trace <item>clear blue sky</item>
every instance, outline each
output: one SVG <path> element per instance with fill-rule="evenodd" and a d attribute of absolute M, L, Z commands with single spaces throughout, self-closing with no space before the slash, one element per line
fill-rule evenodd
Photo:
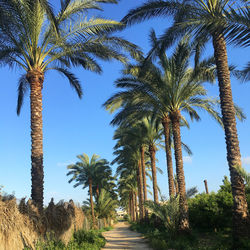
<path fill-rule="evenodd" d="M 108 125 L 112 118 L 101 106 L 115 91 L 113 83 L 120 75 L 122 64 L 115 62 L 110 63 L 103 63 L 103 74 L 99 75 L 80 69 L 72 70 L 80 78 L 85 93 L 81 101 L 63 77 L 52 71 L 46 75 L 43 92 L 44 149 L 45 193 L 45 204 L 53 197 L 57 201 L 61 199 L 72 199 L 78 202 L 85 200 L 87 196 L 87 190 L 83 190 L 79 187 L 75 189 L 68 182 L 66 166 L 76 161 L 76 155 L 83 153 L 90 155 L 95 153 L 112 162 L 113 157 L 112 152 L 115 143 L 112 139 L 114 128 Z M 29 95 L 27 95 L 20 117 L 16 116 L 17 81 L 22 71 L 0 68 L 1 77 L 0 86 L 0 163 L 1 167 L 0 184 L 4 186 L 4 191 L 10 193 L 15 192 L 16 198 L 30 197 L 31 177 L 30 170 L 31 166 L 30 159 L 30 122 Z M 224 175 L 229 175 L 226 157 L 224 133 L 217 123 L 205 114 L 201 114 L 202 121 L 191 123 L 191 129 L 182 129 L 182 140 L 189 145 L 194 155 L 190 158 L 184 154 L 184 167 L 187 187 L 197 186 L 200 192 L 204 191 L 203 180 L 207 178 L 209 190 L 218 190 Z M 243 164 L 250 172 L 250 107 L 249 103 L 250 83 L 241 84 L 232 78 L 232 85 L 234 101 L 243 108 L 248 118 L 244 123 L 237 123 Z M 140 46 L 146 54 L 149 49 L 148 34 L 152 26 L 158 35 L 170 24 L 170 19 L 155 19 L 132 27 L 118 34 Z M 144 1 L 123 0 L 117 5 L 104 5 L 104 12 L 97 14 L 111 19 L 119 20 L 132 8 Z M 246 64 L 249 58 L 249 49 L 243 49 L 228 47 L 229 62 L 241 67 Z M 158 166 L 164 171 L 163 175 L 158 174 L 159 185 L 163 194 L 168 195 L 168 190 L 165 157 L 164 151 L 159 151 L 157 155 L 159 161 Z M 214 86 L 208 85 L 209 95 L 214 97 L 218 96 L 218 87 L 216 83 Z M 211 54 L 213 49 L 209 48 L 206 53 Z M 53 0 L 54 7 L 60 0 Z"/>

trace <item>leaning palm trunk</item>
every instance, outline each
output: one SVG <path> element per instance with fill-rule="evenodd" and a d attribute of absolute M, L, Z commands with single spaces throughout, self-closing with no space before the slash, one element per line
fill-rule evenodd
<path fill-rule="evenodd" d="M 157 204 L 159 202 L 158 195 L 157 184 L 156 167 L 155 160 L 156 162 L 155 157 L 156 151 L 154 146 L 150 144 L 149 149 L 151 161 L 152 174 L 153 184 L 153 188 L 154 200 Z"/>
<path fill-rule="evenodd" d="M 93 200 L 92 185 L 92 180 L 90 177 L 89 182 L 89 192 L 90 196 L 91 210 L 91 214 L 92 218 L 93 226 L 95 226 L 95 222 L 94 207 Z"/>
<path fill-rule="evenodd" d="M 241 166 L 241 157 L 237 132 L 234 105 L 232 95 L 230 79 L 230 74 L 228 64 L 226 44 L 223 35 L 219 34 L 215 34 L 213 37 L 214 54 L 216 62 L 219 86 L 221 106 L 227 148 L 227 158 L 229 166 L 234 204 L 233 211 L 233 235 L 236 239 L 243 236 L 247 233 L 247 227 L 248 211 L 245 193 L 245 187 L 243 179 L 234 167 Z"/>
<path fill-rule="evenodd" d="M 43 209 L 43 201 L 44 197 L 43 192 L 44 174 L 43 163 L 43 133 L 42 110 L 42 91 L 44 78 L 44 74 L 37 70 L 32 70 L 27 73 L 26 78 L 30 85 L 30 99 L 31 121 L 31 144 L 32 142 L 31 151 L 31 165 L 32 163 L 31 172 L 31 195 L 32 199 L 39 209 L 40 213 Z"/>
<path fill-rule="evenodd" d="M 145 216 L 144 211 L 144 207 L 143 202 L 144 204 L 143 195 L 143 186 L 142 173 L 142 169 L 141 162 L 139 159 L 138 164 L 138 169 L 137 173 L 138 179 L 137 177 L 138 187 L 138 192 L 139 202 L 139 206 L 140 220 L 143 220 L 144 216 Z"/>
<path fill-rule="evenodd" d="M 168 116 L 167 116 L 162 120 L 162 124 L 164 129 L 165 142 L 165 146 L 167 165 L 168 178 L 169 190 L 169 196 L 172 197 L 175 195 L 174 184 L 173 167 L 172 159 L 172 155 L 170 141 L 170 120 Z"/>
<path fill-rule="evenodd" d="M 180 118 L 181 116 L 179 111 L 176 112 L 171 114 L 171 119 L 174 138 L 175 159 L 176 163 L 176 169 L 179 194 L 180 215 L 179 230 L 182 232 L 189 231 L 188 207 L 186 196 L 185 179 L 183 165 L 181 141 L 180 126 Z"/>

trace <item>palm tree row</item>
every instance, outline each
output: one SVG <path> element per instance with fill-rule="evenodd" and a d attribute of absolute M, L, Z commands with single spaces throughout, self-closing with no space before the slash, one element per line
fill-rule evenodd
<path fill-rule="evenodd" d="M 189 0 L 185 1 L 179 0 L 154 0 L 145 2 L 140 6 L 132 10 L 121 20 L 128 25 L 140 22 L 155 17 L 174 17 L 174 22 L 159 38 L 156 45 L 149 54 L 148 58 L 155 56 L 159 50 L 163 51 L 185 34 L 189 33 L 193 40 L 203 48 L 207 42 L 212 41 L 217 72 L 217 77 L 219 86 L 221 110 L 227 148 L 227 157 L 231 179 L 234 203 L 233 214 L 233 234 L 235 244 L 239 238 L 247 233 L 248 212 L 243 179 L 236 169 L 237 166 L 241 167 L 241 157 L 237 132 L 234 107 L 231 88 L 230 77 L 227 54 L 227 41 L 232 42 L 238 45 L 249 46 L 249 1 L 217 0 Z M 178 123 L 177 117 L 175 122 Z"/>
<path fill-rule="evenodd" d="M 197 55 L 195 68 L 190 68 L 189 65 L 192 54 L 194 50 L 187 36 L 178 45 L 172 56 L 169 59 L 165 54 L 158 53 L 159 67 L 150 62 L 133 65 L 129 65 L 124 71 L 125 76 L 116 81 L 116 86 L 122 89 L 105 103 L 106 108 L 112 111 L 120 107 L 119 111 L 115 116 L 111 123 L 126 127 L 126 124 L 140 124 L 141 119 L 145 129 L 143 133 L 144 137 L 144 141 L 148 143 L 148 149 L 152 165 L 152 173 L 153 183 L 156 183 L 155 160 L 155 140 L 160 139 L 161 135 L 156 132 L 157 128 L 161 125 L 165 139 L 165 147 L 167 159 L 169 190 L 170 197 L 174 195 L 174 183 L 171 150 L 171 138 L 173 138 L 174 145 L 178 190 L 180 197 L 180 231 L 189 231 L 188 210 L 186 196 L 185 177 L 183 168 L 182 149 L 182 144 L 180 129 L 181 125 L 189 126 L 184 114 L 188 114 L 191 119 L 200 120 L 197 110 L 202 109 L 210 114 L 213 118 L 222 124 L 220 115 L 216 110 L 217 100 L 206 97 L 207 93 L 202 84 L 207 81 L 213 82 L 215 78 L 215 68 L 213 58 L 201 61 Z M 155 202 L 158 202 L 158 197 L 156 185 L 153 185 Z M 151 35 L 152 40 L 155 40 L 154 31 Z M 149 116 L 153 117 L 145 123 L 145 121 Z M 241 115 L 239 110 L 238 115 Z"/>

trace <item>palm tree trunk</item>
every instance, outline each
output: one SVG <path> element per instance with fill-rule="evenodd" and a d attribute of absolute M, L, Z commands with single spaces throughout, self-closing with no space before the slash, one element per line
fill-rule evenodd
<path fill-rule="evenodd" d="M 137 222 L 139 218 L 138 214 L 138 210 L 137 207 L 138 209 L 137 198 L 137 192 L 134 193 L 135 205 L 135 210 L 136 220 Z"/>
<path fill-rule="evenodd" d="M 95 222 L 94 207 L 93 200 L 92 185 L 92 180 L 93 179 L 89 178 L 89 187 L 90 199 L 91 207 L 91 211 L 93 226 L 95 226 Z"/>
<path fill-rule="evenodd" d="M 144 158 L 145 154 L 145 151 L 144 146 L 141 146 L 140 150 L 141 154 L 141 162 L 142 170 L 143 184 L 143 188 L 144 202 L 147 201 L 147 191 L 146 176 L 145 160 Z M 145 207 L 144 205 L 145 217 L 148 217 L 148 212 L 146 208 Z"/>
<path fill-rule="evenodd" d="M 207 180 L 204 180 L 204 182 L 206 194 L 209 194 L 207 182 Z"/>
<path fill-rule="evenodd" d="M 176 163 L 177 182 L 178 182 L 179 195 L 180 213 L 180 217 L 179 230 L 182 232 L 189 231 L 188 206 L 186 196 L 185 179 L 183 166 L 181 137 L 180 128 L 180 120 L 181 116 L 179 111 L 172 113 L 170 117 L 171 119 L 174 138 L 175 159 Z"/>
<path fill-rule="evenodd" d="M 156 151 L 154 145 L 150 145 L 149 148 L 150 155 L 151 161 L 152 174 L 153 184 L 154 201 L 157 203 L 159 202 L 158 195 L 157 184 L 156 167 L 155 160 L 156 162 L 155 157 Z"/>
<path fill-rule="evenodd" d="M 128 214 L 130 218 L 132 218 L 131 207 L 131 201 L 130 196 L 129 194 L 128 205 Z"/>
<path fill-rule="evenodd" d="M 178 185 L 177 177 L 176 175 L 174 179 L 175 189 L 175 195 L 177 196 L 179 194 L 179 190 Z"/>
<path fill-rule="evenodd" d="M 140 220 L 143 220 L 144 216 L 144 210 L 143 201 L 144 203 L 143 196 L 143 186 L 142 173 L 142 169 L 141 162 L 139 159 L 138 163 L 137 180 L 138 184 L 138 188 L 139 204 Z"/>
<path fill-rule="evenodd" d="M 44 185 L 44 180 L 43 157 L 43 132 L 42 109 L 42 91 L 44 78 L 44 74 L 38 71 L 34 70 L 28 72 L 26 76 L 27 80 L 30 85 L 30 101 L 31 123 L 31 165 L 32 163 L 31 170 L 31 197 L 35 204 L 38 208 L 41 213 L 43 209 L 43 205 L 44 193 L 43 195 L 44 188 L 43 183 Z"/>
<path fill-rule="evenodd" d="M 226 44 L 224 37 L 220 34 L 214 34 L 213 37 L 214 54 L 216 62 L 218 79 L 220 96 L 221 108 L 224 127 L 225 132 L 225 136 L 227 148 L 227 159 L 229 166 L 234 204 L 233 209 L 233 235 L 236 240 L 240 237 L 246 235 L 248 231 L 248 227 L 247 223 L 248 217 L 248 210 L 245 193 L 245 187 L 243 179 L 240 175 L 235 168 L 235 166 L 241 167 L 241 157 L 238 138 L 236 124 L 234 104 L 233 102 L 228 62 Z"/>
<path fill-rule="evenodd" d="M 98 201 L 100 193 L 99 188 L 99 184 L 97 183 L 96 193 L 97 199 Z"/>
<path fill-rule="evenodd" d="M 135 209 L 134 198 L 134 194 L 135 193 L 131 192 L 131 202 L 132 216 L 132 221 L 135 221 Z"/>
<path fill-rule="evenodd" d="M 173 165 L 172 160 L 172 156 L 170 140 L 170 120 L 168 116 L 165 116 L 162 121 L 162 123 L 164 130 L 165 142 L 165 146 L 167 165 L 168 178 L 169 190 L 169 196 L 172 197 L 175 195 L 174 184 Z"/>

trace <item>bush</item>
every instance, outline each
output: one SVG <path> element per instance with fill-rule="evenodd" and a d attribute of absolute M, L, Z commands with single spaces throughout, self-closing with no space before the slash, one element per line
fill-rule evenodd
<path fill-rule="evenodd" d="M 101 235 L 100 231 L 95 231 L 93 230 L 89 231 L 80 230 L 76 232 L 74 232 L 72 240 L 69 242 L 67 246 L 61 241 L 59 241 L 55 240 L 48 236 L 48 240 L 44 242 L 38 242 L 36 246 L 36 250 L 99 250 L 103 247 L 104 247 L 106 242 L 105 238 Z M 27 250 L 30 248 L 25 248 L 25 250 Z"/>
<path fill-rule="evenodd" d="M 220 190 L 216 193 L 213 192 L 209 194 L 198 194 L 193 198 L 188 200 L 189 210 L 189 216 L 191 225 L 193 228 L 210 230 L 219 229 L 223 229 L 231 227 L 232 223 L 232 215 L 233 199 L 231 191 L 231 186 L 229 182 L 226 177 L 223 181 L 224 185 L 221 186 Z"/>
<path fill-rule="evenodd" d="M 98 249 L 105 246 L 105 242 L 106 242 L 104 237 L 102 236 L 100 232 L 92 230 L 90 231 L 79 230 L 73 234 L 73 242 L 75 242 L 80 246 L 81 246 L 86 243 L 89 243 L 94 245 L 98 247 L 97 249 Z"/>

